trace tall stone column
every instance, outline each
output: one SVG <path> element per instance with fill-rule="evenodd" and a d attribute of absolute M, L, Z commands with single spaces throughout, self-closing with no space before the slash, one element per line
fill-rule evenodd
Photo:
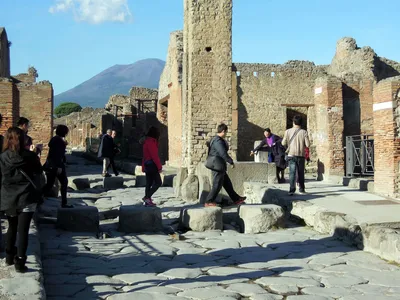
<path fill-rule="evenodd" d="M 183 83 L 183 100 L 184 122 L 182 135 L 184 146 L 183 152 L 185 164 L 191 174 L 194 170 L 197 164 L 206 159 L 207 153 L 206 141 L 216 134 L 217 125 L 223 122 L 231 129 L 232 121 L 232 0 L 185 0 L 184 41 L 184 64 L 183 68 L 185 79 Z M 228 132 L 228 143 L 232 136 L 232 131 Z"/>
<path fill-rule="evenodd" d="M 321 177 L 325 179 L 332 175 L 344 176 L 344 157 L 343 142 L 344 144 L 343 131 L 344 127 L 343 122 L 343 105 L 342 82 L 334 76 L 319 78 L 316 80 L 315 93 L 315 111 L 317 127 L 316 133 L 313 139 L 316 144 L 316 148 L 318 161 L 318 172 Z"/>
<path fill-rule="evenodd" d="M 380 82 L 375 86 L 373 96 L 374 100 L 373 109 L 374 139 L 374 189 L 376 193 L 391 196 L 399 196 L 400 192 L 400 176 L 399 172 L 400 156 L 400 109 L 399 105 L 400 97 L 400 77 L 384 80 Z"/>

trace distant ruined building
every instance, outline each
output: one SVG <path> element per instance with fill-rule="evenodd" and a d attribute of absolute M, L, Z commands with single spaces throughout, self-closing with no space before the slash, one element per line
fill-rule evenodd
<path fill-rule="evenodd" d="M 0 128 L 0 134 L 4 134 L 9 127 L 15 126 L 18 118 L 22 116 L 28 118 L 31 122 L 31 127 L 28 134 L 32 137 L 35 144 L 44 144 L 44 150 L 42 156 L 43 160 L 46 158 L 48 149 L 47 145 L 50 139 L 53 135 L 52 126 L 53 128 L 53 88 L 51 83 L 48 81 L 35 82 L 38 75 L 37 70 L 33 67 L 29 67 L 28 72 L 14 76 L 10 76 L 10 43 L 8 40 L 5 28 L 0 27 L 0 112 L 3 117 L 3 122 Z"/>
<path fill-rule="evenodd" d="M 207 155 L 206 141 L 216 134 L 217 125 L 224 121 L 229 127 L 228 137 L 232 156 L 239 161 L 250 160 L 249 154 L 254 142 L 262 137 L 264 128 L 269 127 L 277 134 L 282 136 L 287 128 L 291 127 L 291 118 L 297 114 L 303 116 L 312 141 L 311 155 L 318 163 L 318 169 L 322 176 L 344 175 L 345 163 L 345 137 L 356 135 L 375 135 L 375 191 L 391 195 L 400 194 L 400 150 L 398 136 L 396 96 L 400 86 L 400 63 L 379 56 L 369 47 L 359 48 L 353 38 L 343 38 L 337 42 L 336 53 L 330 65 L 320 67 L 309 61 L 289 61 L 283 65 L 238 63 L 232 63 L 232 0 L 184 0 L 184 30 L 171 33 L 166 65 L 160 80 L 159 93 L 159 104 L 163 119 L 168 128 L 168 163 L 173 166 L 188 168 L 189 173 L 194 173 L 197 165 L 205 160 Z"/>

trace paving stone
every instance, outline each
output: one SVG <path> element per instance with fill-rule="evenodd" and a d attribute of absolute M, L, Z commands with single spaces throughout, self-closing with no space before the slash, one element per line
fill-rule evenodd
<path fill-rule="evenodd" d="M 158 274 L 158 276 L 160 276 L 174 279 L 175 278 L 185 279 L 190 278 L 195 278 L 201 275 L 202 273 L 201 269 L 197 268 L 175 268 L 173 269 L 167 270 L 166 272 Z"/>
<path fill-rule="evenodd" d="M 210 275 L 221 276 L 243 277 L 251 279 L 252 278 L 258 278 L 264 276 L 270 276 L 274 274 L 274 272 L 266 270 L 260 271 L 258 270 L 244 269 L 233 267 L 220 267 L 218 268 L 214 268 L 209 270 L 208 272 Z"/>
<path fill-rule="evenodd" d="M 74 295 L 81 291 L 83 291 L 86 287 L 86 285 L 82 284 L 63 284 L 61 289 L 59 285 L 47 285 L 45 286 L 46 290 L 46 295 L 49 296 L 54 296 L 59 297 L 57 296 L 64 297 L 69 297 Z"/>
<path fill-rule="evenodd" d="M 240 295 L 248 297 L 258 294 L 268 294 L 268 292 L 264 289 L 260 287 L 260 286 L 256 284 L 241 283 L 237 283 L 229 286 L 228 289 L 233 292 L 239 293 Z"/>
<path fill-rule="evenodd" d="M 155 293 L 134 292 L 129 293 L 119 294 L 118 294 L 108 297 L 107 300 L 130 300 L 134 299 L 147 300 L 187 300 L 187 298 L 170 295 L 159 294 Z"/>
<path fill-rule="evenodd" d="M 5 278 L 0 280 L 0 292 L 6 294 L 11 295 L 22 298 L 29 298 L 35 295 L 39 295 L 40 296 L 43 292 L 42 288 L 39 284 L 37 280 L 25 276 L 23 277 L 9 278 Z"/>
<path fill-rule="evenodd" d="M 156 207 L 134 206 L 120 206 L 119 225 L 119 231 L 127 233 L 158 232 L 162 230 L 162 221 L 161 212 L 160 208 Z"/>
<path fill-rule="evenodd" d="M 332 300 L 335 298 L 321 296 L 303 295 L 296 295 L 292 296 L 289 296 L 285 299 L 288 300 Z"/>
<path fill-rule="evenodd" d="M 140 285 L 132 286 L 125 286 L 122 290 L 126 292 L 133 292 L 137 291 L 138 292 L 149 293 L 168 294 L 177 294 L 180 290 L 175 288 L 162 286 L 151 286 L 147 284 L 138 284 Z"/>
<path fill-rule="evenodd" d="M 323 283 L 327 288 L 336 287 L 350 287 L 356 285 L 364 284 L 368 283 L 368 280 L 360 278 L 353 276 L 333 276 L 326 278 L 322 278 L 321 283 Z"/>
<path fill-rule="evenodd" d="M 283 296 L 272 294 L 257 294 L 259 295 L 254 295 L 250 297 L 250 300 L 279 300 L 283 299 Z"/>
<path fill-rule="evenodd" d="M 124 184 L 124 179 L 120 176 L 118 177 L 105 177 L 103 180 L 103 188 L 106 190 L 113 190 L 122 189 Z"/>
<path fill-rule="evenodd" d="M 221 208 L 215 207 L 209 207 L 203 208 L 182 209 L 180 219 L 180 227 L 191 229 L 193 231 L 198 231 L 219 230 L 223 230 L 222 212 Z"/>
<path fill-rule="evenodd" d="M 352 290 L 348 288 L 338 287 L 333 288 L 313 287 L 307 287 L 303 289 L 302 288 L 302 293 L 306 295 L 315 295 L 320 296 L 331 297 L 335 299 L 340 298 L 345 296 L 359 294 L 359 292 Z"/>
<path fill-rule="evenodd" d="M 220 287 L 205 287 L 203 288 L 199 288 L 185 291 L 178 293 L 178 296 L 187 297 L 187 298 L 204 299 L 213 299 L 217 297 L 231 297 L 235 299 L 240 299 L 240 295 L 236 293 L 232 292 L 229 291 Z"/>
<path fill-rule="evenodd" d="M 120 291 L 117 291 L 114 286 L 108 285 L 93 285 L 86 288 L 82 291 L 74 295 L 75 300 L 76 299 L 94 299 L 98 298 L 105 299 L 112 295 L 120 293 Z"/>
<path fill-rule="evenodd" d="M 242 205 L 239 209 L 239 217 L 242 225 L 242 232 L 247 233 L 258 233 L 267 232 L 273 227 L 279 227 L 283 226 L 284 222 L 284 212 L 281 206 L 275 205 Z"/>
<path fill-rule="evenodd" d="M 57 211 L 57 227 L 68 231 L 81 232 L 87 231 L 90 232 L 98 232 L 99 228 L 99 218 L 98 209 L 94 207 L 75 207 L 73 208 L 59 208 Z"/>
<path fill-rule="evenodd" d="M 311 279 L 292 278 L 288 277 L 263 277 L 261 278 L 256 280 L 255 282 L 264 286 L 280 285 L 297 286 L 298 288 L 313 287 L 319 287 L 320 283 L 315 280 Z"/>

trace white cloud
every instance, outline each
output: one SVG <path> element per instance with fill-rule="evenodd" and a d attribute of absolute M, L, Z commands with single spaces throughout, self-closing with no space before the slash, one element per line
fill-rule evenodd
<path fill-rule="evenodd" d="M 99 24 L 105 22 L 121 22 L 123 23 L 132 21 L 132 15 L 128 6 L 128 0 L 56 0 L 56 2 L 53 6 L 49 8 L 49 12 L 53 14 L 55 13 L 72 11 L 76 20 L 79 21 L 95 24 Z"/>

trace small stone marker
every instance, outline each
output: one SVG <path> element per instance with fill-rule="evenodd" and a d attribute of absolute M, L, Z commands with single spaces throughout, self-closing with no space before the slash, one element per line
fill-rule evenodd
<path fill-rule="evenodd" d="M 106 190 L 113 190 L 123 188 L 123 185 L 124 181 L 123 177 L 105 177 L 103 181 L 103 188 Z"/>
<path fill-rule="evenodd" d="M 77 178 L 73 179 L 71 184 L 69 186 L 75 190 L 82 190 L 89 189 L 90 187 L 90 183 L 88 178 Z"/>
<path fill-rule="evenodd" d="M 157 207 L 147 207 L 139 205 L 134 205 L 130 206 L 121 206 L 119 212 L 119 232 L 132 233 L 157 232 L 162 231 L 162 222 L 161 209 Z"/>
<path fill-rule="evenodd" d="M 210 230 L 223 230 L 223 220 L 222 209 L 218 207 L 208 207 L 206 208 L 202 207 L 197 208 L 183 209 L 182 208 L 180 216 L 180 226 L 184 228 L 191 229 L 192 231 L 196 231 L 200 232 Z"/>
<path fill-rule="evenodd" d="M 67 231 L 78 232 L 99 232 L 99 215 L 97 207 L 83 206 L 82 207 L 66 208 L 59 208 L 57 211 L 57 227 Z"/>
<path fill-rule="evenodd" d="M 242 205 L 239 209 L 239 216 L 241 223 L 242 228 L 242 232 L 251 234 L 256 233 L 264 233 L 269 231 L 272 227 L 277 226 L 282 226 L 284 221 L 284 212 L 281 206 L 274 205 Z"/>

